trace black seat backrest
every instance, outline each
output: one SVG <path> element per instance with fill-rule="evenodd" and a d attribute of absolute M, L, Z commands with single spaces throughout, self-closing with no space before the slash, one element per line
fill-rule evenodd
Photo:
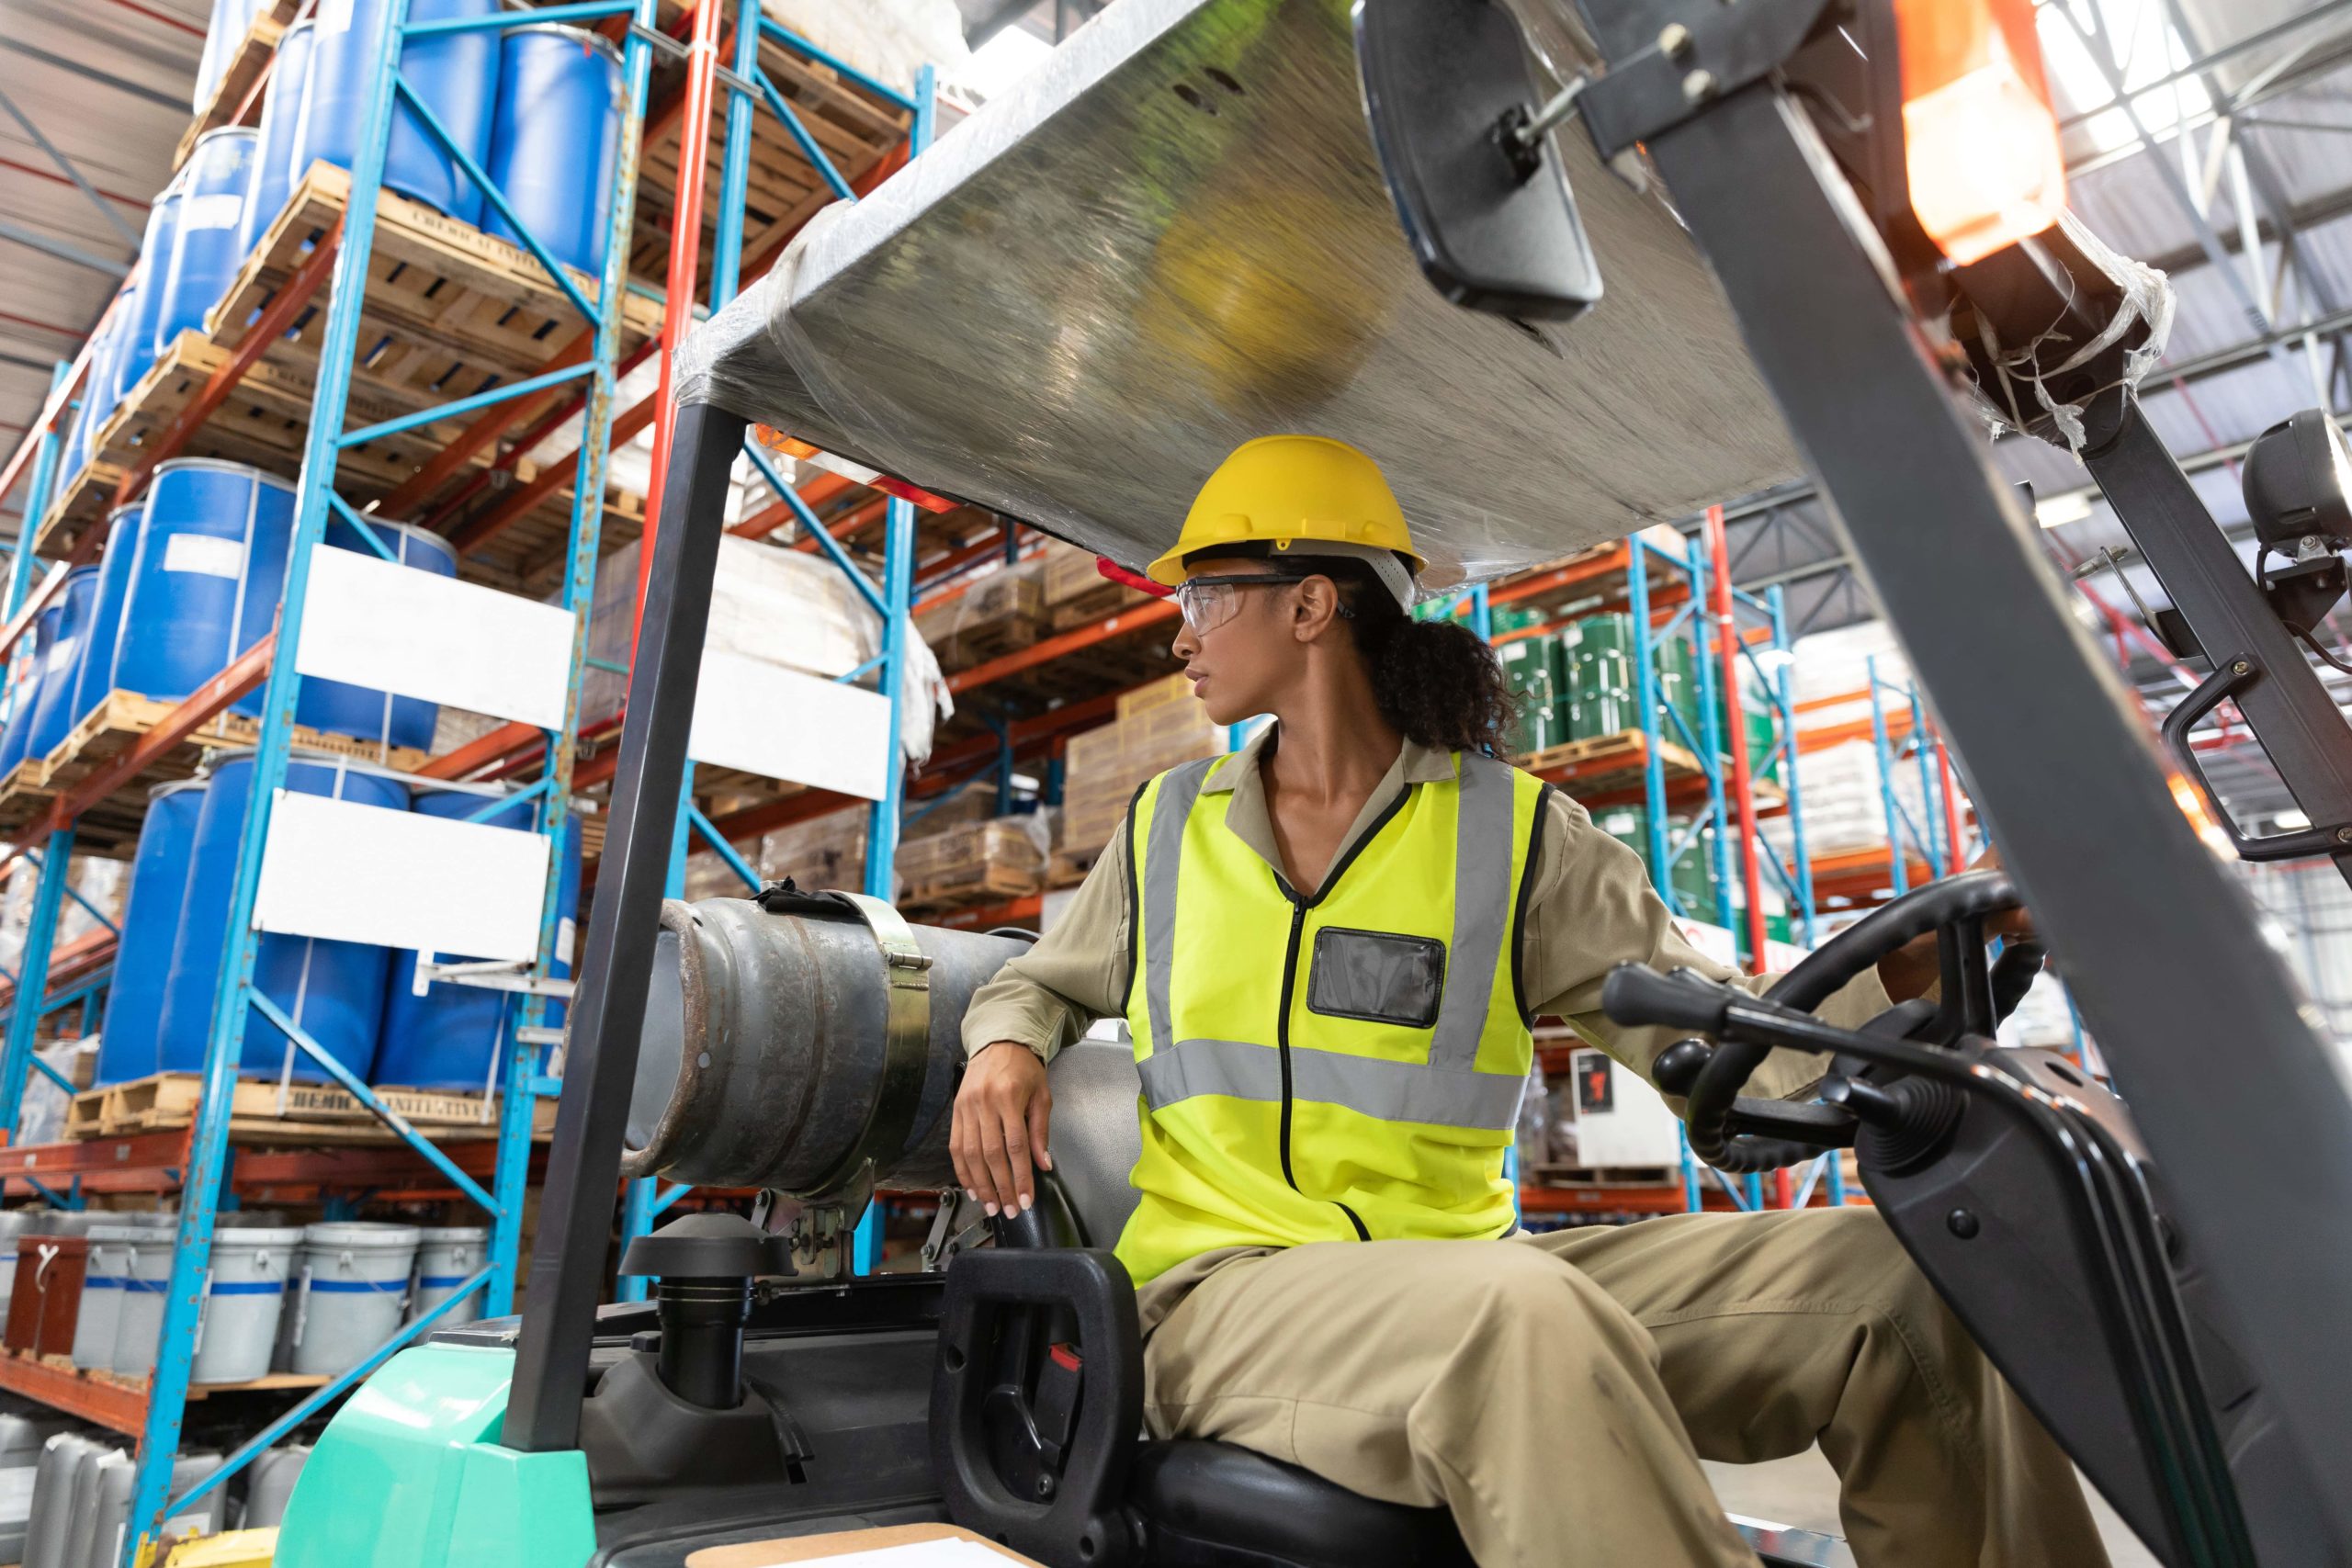
<path fill-rule="evenodd" d="M 1048 1140 L 1056 1175 L 1081 1228 L 1083 1245 L 1106 1248 L 1115 1244 L 1138 1199 L 1128 1179 L 1140 1156 L 1139 1079 L 1124 1030 L 1118 1041 L 1081 1040 L 1057 1053 L 1048 1071 L 1053 1101 Z"/>

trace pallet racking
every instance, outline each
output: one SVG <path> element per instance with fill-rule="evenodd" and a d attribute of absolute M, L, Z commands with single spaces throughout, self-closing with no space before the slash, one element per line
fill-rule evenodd
<path fill-rule="evenodd" d="M 271 795 L 294 746 L 322 742 L 290 722 L 302 677 L 277 649 L 299 647 L 312 556 L 333 514 L 374 544 L 368 516 L 415 516 L 456 543 L 469 581 L 537 598 L 552 592 L 574 619 L 563 719 L 554 728 L 510 722 L 446 754 L 377 757 L 424 780 L 522 780 L 540 833 L 554 837 L 579 794 L 610 778 L 609 722 L 583 723 L 580 697 L 589 659 L 586 633 L 598 559 L 644 529 L 653 505 L 608 483 L 608 453 L 668 413 L 666 389 L 616 412 L 621 377 L 681 340 L 706 277 L 714 304 L 731 294 L 746 254 L 763 267 L 824 202 L 872 188 L 931 133 L 929 73 L 910 96 L 874 80 L 762 16 L 755 3 L 590 0 L 467 21 L 411 24 L 395 0 L 354 170 L 314 165 L 200 331 L 183 334 L 96 435 L 77 473 L 57 472 L 66 422 L 91 354 L 59 367 L 38 427 L 0 472 L 0 494 L 24 483 L 28 517 L 12 567 L 0 658 L 11 654 L 63 576 L 31 582 L 37 553 L 76 564 L 97 552 L 106 513 L 139 494 L 157 464 L 175 456 L 225 456 L 298 478 L 296 538 L 277 630 L 182 704 L 151 704 L 124 693 L 51 757 L 0 785 L 0 831 L 41 865 L 22 975 L 48 975 L 47 986 L 9 984 L 7 1047 L 0 1058 L 0 1126 L 14 1129 L 40 1019 L 97 995 L 108 977 L 111 939 L 51 951 L 72 852 L 128 853 L 151 782 L 191 772 L 209 745 L 255 744 L 256 799 L 241 848 L 230 929 L 242 933 L 220 981 L 199 1093 L 183 1126 L 58 1145 L 0 1147 L 0 1185 L 69 1208 L 102 1192 L 179 1193 L 182 1219 L 158 1369 L 142 1386 L 0 1357 L 0 1384 L 141 1438 L 128 1562 L 155 1525 L 327 1404 L 455 1303 L 478 1292 L 494 1314 L 511 1306 L 535 1134 L 560 1081 L 545 1057 L 558 922 L 551 863 L 537 959 L 505 982 L 524 994 L 502 1046 L 496 1122 L 457 1141 L 343 1071 L 254 988 L 252 915 Z M 455 1296 L 340 1378 L 265 1381 L 297 1393 L 199 1489 L 168 1498 L 170 1463 L 188 1399 L 189 1357 L 215 1212 L 225 1200 L 325 1200 L 331 1215 L 349 1213 L 359 1192 L 397 1200 L 472 1200 L 492 1220 L 490 1261 Z M 621 142 L 602 272 L 565 269 L 424 113 L 427 127 L 524 239 L 510 245 L 380 187 L 394 98 L 417 101 L 400 75 L 400 44 L 422 35 L 545 21 L 595 26 L 623 50 Z M 313 1117 L 256 1129 L 235 1077 L 247 1009 L 268 1014 L 384 1131 L 359 1141 Z M 280 0 L 235 51 L 235 66 L 188 133 L 252 118 L 294 3 Z M 895 682 L 916 540 L 913 505 L 895 499 L 884 507 L 885 658 L 869 674 Z M 821 477 L 784 502 L 835 558 L 865 521 L 863 487 Z M 730 94 L 714 248 L 700 265 L 702 193 L 713 85 Z M 265 708 L 257 726 L 225 710 L 258 686 Z M 538 463 L 542 442 L 576 427 L 570 457 Z M 732 69 L 717 67 L 721 31 L 731 31 Z M 754 102 L 775 118 L 765 135 L 752 127 Z M 662 289 L 631 273 L 667 273 Z"/>

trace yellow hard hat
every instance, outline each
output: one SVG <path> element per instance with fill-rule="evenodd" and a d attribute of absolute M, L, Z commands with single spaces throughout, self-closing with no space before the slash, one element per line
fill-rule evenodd
<path fill-rule="evenodd" d="M 1170 587 L 1184 581 L 1186 555 L 1227 545 L 1263 541 L 1283 550 L 1302 542 L 1340 544 L 1396 552 L 1408 559 L 1416 574 L 1428 563 L 1411 543 L 1405 516 L 1375 461 L 1345 442 L 1320 436 L 1284 434 L 1256 438 L 1236 448 L 1209 477 L 1192 503 L 1176 545 L 1150 563 L 1145 575 Z"/>

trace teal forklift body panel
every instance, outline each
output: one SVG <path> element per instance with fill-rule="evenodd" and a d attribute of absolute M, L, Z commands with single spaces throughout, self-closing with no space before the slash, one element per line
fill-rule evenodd
<path fill-rule="evenodd" d="M 490 1348 L 426 1345 L 401 1351 L 360 1386 L 322 1433 L 288 1503 L 276 1556 L 280 1568 L 581 1568 L 595 1549 L 586 1460 L 579 1450 L 527 1454 L 498 1445 L 514 1361 L 510 1350 Z"/>

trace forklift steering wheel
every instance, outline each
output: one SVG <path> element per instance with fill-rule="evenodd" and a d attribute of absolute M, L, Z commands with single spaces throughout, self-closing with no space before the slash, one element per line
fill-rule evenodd
<path fill-rule="evenodd" d="M 1992 870 L 1965 873 L 1922 887 L 1878 909 L 1829 940 L 1765 993 L 1765 1003 L 1808 1012 L 1891 954 L 1929 931 L 1938 935 L 1941 1001 L 1919 998 L 1891 1008 L 1864 1028 L 1866 1034 L 1949 1048 L 1967 1037 L 1989 1039 L 2023 997 L 2041 966 L 2044 952 L 2037 942 L 2010 941 L 1996 962 L 1988 960 L 1985 924 L 1990 917 L 2019 906 L 2018 894 L 2006 874 Z M 1779 1168 L 1816 1156 L 1826 1145 L 1817 1139 L 1743 1134 L 1736 1122 L 1777 1118 L 1764 1108 L 1780 1102 L 1740 1101 L 1739 1093 L 1773 1047 L 1734 1039 L 1710 1050 L 1698 1041 L 1685 1041 L 1659 1057 L 1660 1086 L 1685 1089 L 1689 1141 L 1694 1155 L 1733 1174 Z M 1860 1072 L 1840 1060 L 1839 1076 Z"/>

